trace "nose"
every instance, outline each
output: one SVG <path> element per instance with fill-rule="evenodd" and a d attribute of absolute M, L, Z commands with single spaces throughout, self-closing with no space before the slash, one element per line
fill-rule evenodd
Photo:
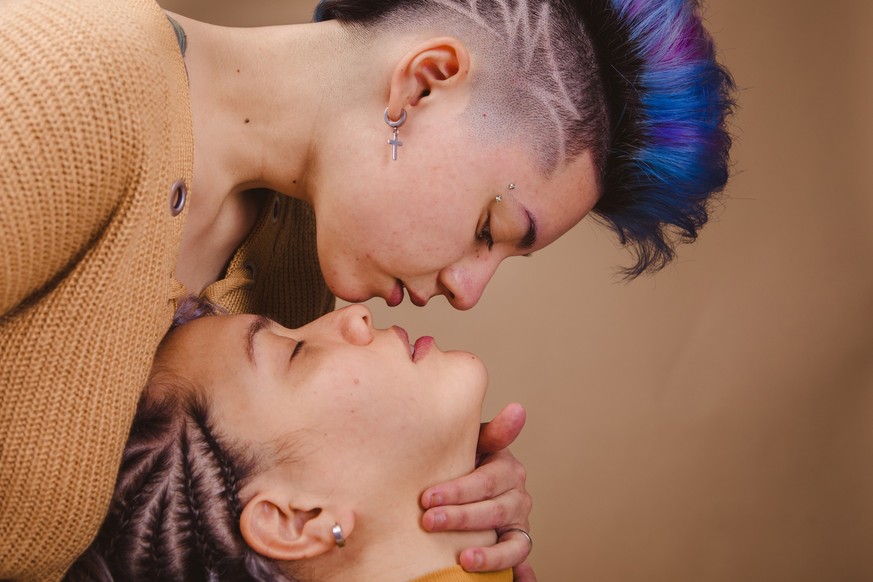
<path fill-rule="evenodd" d="M 351 305 L 335 312 L 335 315 L 338 319 L 339 329 L 344 340 L 352 344 L 362 346 L 368 345 L 373 341 L 374 335 L 374 328 L 372 322 L 372 314 L 366 306 L 362 305 Z"/>
<path fill-rule="evenodd" d="M 486 258 L 472 258 L 458 262 L 443 269 L 438 276 L 438 281 L 451 305 L 458 310 L 468 310 L 477 304 L 483 293 L 485 288 L 500 264 L 500 259 L 488 257 Z"/>

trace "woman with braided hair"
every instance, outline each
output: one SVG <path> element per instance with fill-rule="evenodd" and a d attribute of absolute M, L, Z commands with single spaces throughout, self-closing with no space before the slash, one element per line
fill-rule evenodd
<path fill-rule="evenodd" d="M 636 254 L 627 275 L 657 270 L 673 257 L 676 242 L 693 240 L 707 218 L 708 203 L 727 181 L 729 137 L 724 124 L 732 105 L 730 76 L 719 64 L 695 0 L 327 0 L 318 7 L 315 23 L 250 29 L 218 27 L 166 13 L 152 0 L 9 0 L 0 4 L 0 245 L 0 522 L 0 579 L 57 579 L 92 540 L 108 507 L 124 442 L 155 351 L 171 322 L 176 300 L 187 293 L 202 295 L 232 313 L 258 313 L 294 329 L 333 309 L 335 296 L 354 303 L 379 296 L 394 307 L 407 295 L 419 307 L 441 294 L 458 310 L 475 306 L 501 261 L 543 249 L 592 212 Z M 429 530 L 469 528 L 487 531 L 526 521 L 530 505 L 521 467 L 506 448 L 520 431 L 523 415 L 509 411 L 482 431 L 483 446 L 493 462 L 436 488 L 421 525 Z M 518 578 L 531 581 L 526 540 L 509 535 L 493 546 L 462 555 L 464 567 L 481 572 L 515 565 Z"/>
<path fill-rule="evenodd" d="M 486 581 L 512 580 L 511 570 L 488 574 L 468 574 L 456 562 L 466 546 L 492 546 L 499 535 L 529 540 L 512 526 L 496 532 L 451 532 L 433 536 L 420 529 L 421 494 L 434 483 L 469 473 L 476 462 L 476 444 L 487 377 L 481 361 L 470 353 L 439 351 L 431 337 L 420 338 L 413 346 L 402 328 L 374 329 L 368 308 L 356 305 L 336 311 L 298 329 L 288 329 L 262 317 L 245 315 L 209 317 L 186 323 L 170 333 L 160 347 L 126 446 L 109 514 L 93 544 L 68 573 L 68 580 L 272 580 Z"/>

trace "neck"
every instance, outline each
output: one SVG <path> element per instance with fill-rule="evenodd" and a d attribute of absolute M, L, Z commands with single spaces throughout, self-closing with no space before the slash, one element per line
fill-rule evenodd
<path fill-rule="evenodd" d="M 351 580 L 379 580 L 383 582 L 405 582 L 433 571 L 456 565 L 462 550 L 470 547 L 494 545 L 497 536 L 493 531 L 477 532 L 449 532 L 427 533 L 420 526 L 422 511 L 418 503 L 418 498 L 414 493 L 405 495 L 406 503 L 397 503 L 398 496 L 393 495 L 394 503 L 390 511 L 382 511 L 377 515 L 357 514 L 355 530 L 344 549 L 335 549 L 307 565 L 302 579 L 310 579 L 330 581 Z"/>
<path fill-rule="evenodd" d="M 372 482 L 365 479 L 357 481 L 359 489 L 338 493 L 341 497 L 350 499 L 355 515 L 355 524 L 344 548 L 337 548 L 306 562 L 301 579 L 333 581 L 350 580 L 378 580 L 382 582 L 405 582 L 437 570 L 458 564 L 461 551 L 471 547 L 487 547 L 496 544 L 496 534 L 493 530 L 464 532 L 456 531 L 429 533 L 421 528 L 422 509 L 419 502 L 423 492 L 434 483 L 445 482 L 470 473 L 475 467 L 475 455 L 478 426 L 474 421 L 465 434 L 462 423 L 452 429 L 456 448 L 445 442 L 435 453 L 422 452 L 417 463 L 408 463 L 404 472 L 394 471 L 391 477 Z"/>
<path fill-rule="evenodd" d="M 185 29 L 188 40 L 185 62 L 188 71 L 195 139 L 195 183 L 215 184 L 223 190 L 209 196 L 226 194 L 253 188 L 267 188 L 305 199 L 303 187 L 319 125 L 335 108 L 341 92 L 331 86 L 331 80 L 338 79 L 338 55 L 350 40 L 334 22 L 254 28 L 231 28 L 215 26 L 173 15 Z"/>
<path fill-rule="evenodd" d="M 177 269 L 177 278 L 191 291 L 197 292 L 216 279 L 233 252 L 251 229 L 257 216 L 258 199 L 249 194 L 252 189 L 266 188 L 309 201 L 306 188 L 307 171 L 314 166 L 319 123 L 339 105 L 332 100 L 343 93 L 330 87 L 332 80 L 337 79 L 335 53 L 347 40 L 337 23 L 294 25 L 247 29 L 218 27 L 173 14 L 186 32 L 188 43 L 185 60 L 188 73 L 195 146 L 192 194 Z"/>

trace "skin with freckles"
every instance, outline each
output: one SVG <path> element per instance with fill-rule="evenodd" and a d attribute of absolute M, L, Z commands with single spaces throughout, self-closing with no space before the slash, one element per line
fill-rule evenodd
<path fill-rule="evenodd" d="M 246 193 L 253 188 L 266 188 L 311 203 L 316 215 L 319 263 L 328 286 L 339 298 L 355 303 L 379 296 L 393 306 L 401 301 L 404 286 L 412 302 L 423 306 L 432 296 L 443 295 L 459 310 L 476 304 L 502 259 L 537 251 L 557 239 L 591 211 L 599 193 L 593 156 L 586 151 L 545 172 L 538 152 L 521 138 L 501 139 L 472 131 L 467 117 L 478 66 L 463 41 L 410 31 L 363 43 L 335 22 L 256 29 L 220 29 L 175 15 L 185 28 L 189 40 L 185 60 L 189 76 L 196 146 L 194 184 L 175 276 L 193 293 L 213 282 L 255 221 L 259 201 Z M 394 131 L 383 121 L 386 107 L 392 120 L 407 112 L 407 120 L 399 129 L 400 145 L 396 162 L 388 142 Z M 533 220 L 537 227 L 537 241 L 520 248 Z"/>
<path fill-rule="evenodd" d="M 193 184 L 175 275 L 189 292 L 197 293 L 220 277 L 231 255 L 250 231 L 263 201 L 250 195 L 252 188 L 264 188 L 311 203 L 316 215 L 319 260 L 326 282 L 338 297 L 355 302 L 379 296 L 393 306 L 403 300 L 405 286 L 418 305 L 441 293 L 459 310 L 474 306 L 502 259 L 539 250 L 568 230 L 590 210 L 598 195 L 593 161 L 587 151 L 545 173 L 530 144 L 471 133 L 464 120 L 479 66 L 464 43 L 453 37 L 436 37 L 416 31 L 388 35 L 378 43 L 361 41 L 335 22 L 255 29 L 224 29 L 174 15 L 186 31 L 189 45 L 184 59 L 188 72 L 195 143 Z M 489 460 L 470 474 L 449 480 L 443 500 L 444 526 L 423 521 L 424 528 L 438 530 L 492 530 L 527 524 L 530 503 L 517 462 L 505 448 L 516 437 L 520 422 L 510 429 L 486 428 L 502 446 L 487 450 Z M 521 565 L 530 551 L 527 542 L 508 534 L 495 546 L 481 550 L 481 566 L 461 557 L 464 564 L 481 570 Z M 383 118 L 387 106 L 391 120 L 407 110 L 407 120 L 399 130 L 398 159 L 394 162 L 388 140 L 393 134 Z M 534 224 L 538 235 L 534 245 L 524 245 Z M 490 490 L 481 484 L 496 480 L 499 486 Z"/>
<path fill-rule="evenodd" d="M 406 289 L 412 302 L 424 306 L 431 297 L 443 294 L 457 309 L 468 309 L 476 304 L 493 274 L 504 259 L 534 252 L 550 244 L 579 221 L 597 200 L 593 197 L 578 197 L 577 191 L 594 188 L 587 181 L 592 174 L 591 157 L 584 154 L 546 179 L 525 150 L 505 146 L 474 152 L 453 164 L 451 143 L 463 142 L 463 132 L 449 129 L 430 137 L 411 130 L 408 140 L 422 139 L 435 144 L 442 153 L 435 155 L 410 148 L 400 165 L 388 167 L 378 181 L 370 164 L 346 160 L 341 165 L 363 177 L 359 182 L 351 182 L 343 171 L 324 176 L 327 191 L 346 183 L 346 192 L 358 201 L 353 206 L 335 198 L 316 201 L 315 208 L 319 219 L 318 250 L 325 277 L 331 288 L 345 299 L 362 300 L 375 296 L 383 297 L 391 303 L 398 280 Z M 533 246 L 525 239 L 534 224 L 536 236 Z M 442 176 L 438 182 L 430 178 L 429 168 Z M 517 188 L 509 190 L 508 175 Z"/>
<path fill-rule="evenodd" d="M 260 317 L 243 315 L 203 318 L 184 325 L 169 338 L 155 364 L 188 381 L 208 399 L 212 420 L 223 437 L 266 451 L 273 445 L 282 453 L 261 462 L 265 469 L 251 478 L 239 493 L 243 504 L 241 531 L 247 543 L 260 554 L 288 563 L 298 576 L 304 571 L 304 579 L 354 579 L 405 580 L 457 563 L 461 551 L 472 546 L 492 546 L 497 539 L 494 530 L 427 534 L 420 527 L 422 493 L 435 483 L 470 473 L 475 463 L 481 409 L 488 377 L 480 360 L 467 352 L 442 352 L 430 337 L 414 341 L 414 354 L 405 331 L 398 328 L 374 329 L 370 312 L 363 306 L 351 306 L 325 316 L 302 328 L 291 330 Z M 347 541 L 343 551 L 335 551 L 328 532 L 334 523 L 340 523 Z"/>

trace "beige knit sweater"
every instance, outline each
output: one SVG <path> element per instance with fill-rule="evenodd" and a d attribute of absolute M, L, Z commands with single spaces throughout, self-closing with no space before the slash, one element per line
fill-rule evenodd
<path fill-rule="evenodd" d="M 174 216 L 170 209 L 171 187 L 178 180 L 191 185 L 194 143 L 184 65 L 173 29 L 153 0 L 0 0 L 0 357 L 0 579 L 57 580 L 96 534 L 106 510 L 129 427 L 156 345 L 168 328 L 179 286 L 172 278 L 186 211 Z M 228 266 L 227 277 L 204 292 L 233 312 L 250 311 L 268 315 L 296 327 L 334 307 L 317 265 L 312 212 L 302 203 L 277 195 Z"/>

